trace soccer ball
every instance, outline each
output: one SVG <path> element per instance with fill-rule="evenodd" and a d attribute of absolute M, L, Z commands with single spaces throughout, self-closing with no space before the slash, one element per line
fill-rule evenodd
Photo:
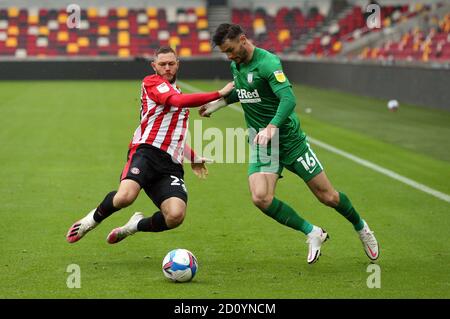
<path fill-rule="evenodd" d="M 389 110 L 389 111 L 394 112 L 398 110 L 399 106 L 399 102 L 396 100 L 390 100 L 387 105 Z"/>
<path fill-rule="evenodd" d="M 162 265 L 162 269 L 164 276 L 173 281 L 178 282 L 187 282 L 193 279 L 198 269 L 198 264 L 195 256 L 189 251 L 185 249 L 174 249 L 168 253 L 163 260 Z"/>

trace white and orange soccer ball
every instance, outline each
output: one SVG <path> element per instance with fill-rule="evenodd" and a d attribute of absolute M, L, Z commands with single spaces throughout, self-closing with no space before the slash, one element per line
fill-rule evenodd
<path fill-rule="evenodd" d="M 198 265 L 196 257 L 188 250 L 184 249 L 174 249 L 168 253 L 164 258 L 162 264 L 162 270 L 165 277 L 175 282 L 187 282 L 193 279 L 198 270 Z"/>

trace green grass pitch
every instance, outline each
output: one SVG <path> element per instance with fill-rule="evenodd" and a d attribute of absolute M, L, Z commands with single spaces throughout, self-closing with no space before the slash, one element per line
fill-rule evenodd
<path fill-rule="evenodd" d="M 306 264 L 307 247 L 304 236 L 269 219 L 252 205 L 247 185 L 246 164 L 211 164 L 208 180 L 198 180 L 186 166 L 185 178 L 189 192 L 189 202 L 186 220 L 178 229 L 162 233 L 139 233 L 116 245 L 108 245 L 105 239 L 110 230 L 126 222 L 136 210 L 151 215 L 156 209 L 143 192 L 133 205 L 113 215 L 79 242 L 70 246 L 64 237 L 69 226 L 98 204 L 108 192 L 117 188 L 119 175 L 125 163 L 127 147 L 138 121 L 140 85 L 138 81 L 56 81 L 0 82 L 0 159 L 2 166 L 0 173 L 0 298 L 340 298 L 450 298 L 450 204 L 312 144 L 334 186 L 348 194 L 354 205 L 375 231 L 381 247 L 381 256 L 378 262 L 381 272 L 381 287 L 370 289 L 367 284 L 369 262 L 351 225 L 335 211 L 320 204 L 298 178 L 286 171 L 278 184 L 277 197 L 287 202 L 309 221 L 325 228 L 331 236 L 318 263 L 313 265 Z M 297 110 L 304 130 L 312 137 L 382 166 L 446 194 L 450 194 L 450 113 L 403 104 L 397 113 L 388 112 L 385 101 L 295 85 L 298 102 Z M 178 247 L 191 250 L 199 260 L 199 272 L 190 284 L 174 284 L 164 278 L 161 269 L 162 258 L 170 250 Z M 203 128 L 214 127 L 221 129 L 245 126 L 242 113 L 226 108 L 203 122 Z M 67 266 L 79 264 L 81 272 L 81 288 L 67 288 Z M 219 88 L 224 82 L 186 81 L 205 91 Z M 190 120 L 199 119 L 195 109 Z"/>

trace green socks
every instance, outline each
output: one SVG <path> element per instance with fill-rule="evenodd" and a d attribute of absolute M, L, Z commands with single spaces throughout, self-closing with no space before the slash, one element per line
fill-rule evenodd
<path fill-rule="evenodd" d="M 285 203 L 274 197 L 270 206 L 266 209 L 262 211 L 267 215 L 274 219 L 278 222 L 289 227 L 302 232 L 306 235 L 312 231 L 313 225 L 308 222 L 301 217 L 299 215 L 295 210 Z M 358 213 L 354 208 L 348 197 L 343 193 L 339 192 L 339 205 L 335 209 L 350 222 L 351 222 L 355 230 L 358 231 L 362 229 L 364 225 L 363 221 Z"/>
<path fill-rule="evenodd" d="M 363 221 L 358 213 L 354 208 L 348 197 L 343 193 L 339 192 L 339 203 L 337 207 L 335 207 L 336 212 L 337 211 L 349 221 L 353 224 L 355 230 L 358 231 L 362 229 L 364 225 Z"/>
<path fill-rule="evenodd" d="M 272 202 L 270 206 L 265 210 L 261 210 L 266 214 L 280 223 L 296 230 L 302 231 L 305 235 L 311 232 L 314 226 L 299 216 L 294 209 L 293 210 L 290 206 L 274 197 Z"/>

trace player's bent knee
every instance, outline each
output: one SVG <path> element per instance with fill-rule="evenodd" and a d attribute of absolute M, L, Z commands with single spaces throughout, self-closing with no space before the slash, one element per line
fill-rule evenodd
<path fill-rule="evenodd" d="M 163 201 L 160 207 L 165 219 L 166 224 L 170 229 L 179 226 L 183 221 L 185 217 L 186 209 L 186 203 L 180 198 L 173 197 Z"/>
<path fill-rule="evenodd" d="M 331 207 L 335 207 L 337 206 L 339 202 L 339 198 L 336 194 L 328 192 L 326 193 L 320 193 L 318 197 L 319 201 L 325 205 Z"/>
<path fill-rule="evenodd" d="M 184 220 L 185 216 L 185 211 L 183 210 L 174 210 L 167 212 L 165 215 L 165 220 L 168 227 L 169 228 L 174 228 L 180 225 L 181 225 Z"/>
<path fill-rule="evenodd" d="M 273 200 L 273 196 L 264 194 L 265 195 L 253 194 L 252 195 L 252 201 L 254 204 L 256 206 L 261 209 L 267 209 L 271 204 Z"/>

